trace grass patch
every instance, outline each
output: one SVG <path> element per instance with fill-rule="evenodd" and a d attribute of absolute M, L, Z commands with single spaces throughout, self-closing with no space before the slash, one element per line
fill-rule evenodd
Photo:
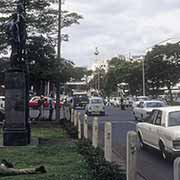
<path fill-rule="evenodd" d="M 93 180 L 93 179 L 90 173 L 89 168 L 86 162 L 82 156 L 78 152 L 76 144 L 72 143 L 73 144 L 54 145 L 48 144 L 50 145 L 39 145 L 36 147 L 5 147 L 0 149 L 0 155 L 1 159 L 6 159 L 13 163 L 17 168 L 22 168 L 35 167 L 39 165 L 44 165 L 47 170 L 47 174 L 29 175 L 22 175 L 14 176 L 0 177 L 3 180 L 61 180 Z M 56 140 L 59 139 L 63 140 L 68 138 L 67 134 L 60 128 L 56 127 L 52 127 L 48 128 L 49 127 L 41 128 L 36 127 L 32 129 L 32 136 L 35 137 L 40 137 L 40 138 Z"/>
<path fill-rule="evenodd" d="M 62 129 L 57 127 L 58 128 L 54 127 L 42 127 L 44 128 L 38 127 L 33 127 L 32 130 L 32 134 L 31 132 L 32 137 L 35 137 L 47 139 L 54 139 L 52 140 L 64 139 L 68 138 L 68 136 L 66 132 Z"/>

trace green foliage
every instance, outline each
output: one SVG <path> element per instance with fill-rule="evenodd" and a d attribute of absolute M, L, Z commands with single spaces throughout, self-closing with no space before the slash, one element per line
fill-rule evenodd
<path fill-rule="evenodd" d="M 73 69 L 72 78 L 76 81 L 81 81 L 81 80 L 85 75 L 89 75 L 89 72 L 86 67 L 74 67 Z"/>
<path fill-rule="evenodd" d="M 144 63 L 145 69 L 146 91 L 147 94 L 156 95 L 161 94 L 160 88 L 166 87 L 169 91 L 172 100 L 171 88 L 179 81 L 180 77 L 180 43 L 171 44 L 155 46 L 153 49 L 146 54 Z M 117 91 L 117 84 L 124 82 L 128 83 L 129 93 L 133 95 L 138 95 L 142 94 L 142 62 L 134 61 L 136 62 L 130 61 L 125 61 L 125 59 L 121 57 L 113 57 L 109 62 L 109 68 L 108 72 L 105 77 L 105 91 L 108 96 L 114 92 L 112 91 Z"/>
<path fill-rule="evenodd" d="M 84 156 L 89 165 L 92 170 L 92 173 L 96 179 L 97 180 L 124 180 L 126 179 L 126 175 L 124 171 L 117 165 L 113 163 L 108 162 L 104 159 L 104 155 L 102 150 L 99 148 L 95 148 L 92 146 L 90 141 L 86 140 L 82 140 L 78 142 L 78 149 L 81 155 L 82 154 Z"/>
<path fill-rule="evenodd" d="M 38 34 L 43 35 L 45 35 L 47 39 L 52 40 L 55 46 L 57 39 L 57 31 L 58 13 L 58 9 L 53 7 L 51 3 L 55 1 L 50 0 L 46 1 L 40 0 L 27 0 L 26 3 L 26 17 L 27 29 L 28 37 L 34 36 L 35 38 Z M 2 13 L 0 20 L 0 52 L 2 53 L 7 50 L 7 36 L 5 32 L 5 24 L 11 19 L 11 15 L 16 12 L 15 11 L 16 7 L 15 1 L 7 0 L 1 0 L 0 13 Z M 73 24 L 79 24 L 79 20 L 81 20 L 82 16 L 74 12 L 64 11 L 62 11 L 62 28 L 68 27 L 72 25 Z"/>
<path fill-rule="evenodd" d="M 173 86 L 179 81 L 180 75 L 180 47 L 179 43 L 175 44 L 171 44 L 156 46 L 151 50 L 153 51 L 148 52 L 145 58 L 146 76 L 146 78 L 148 83 L 148 87 L 154 90 L 154 92 L 159 90 L 160 87 L 164 87 L 165 86 L 170 90 L 172 86 Z"/>
<path fill-rule="evenodd" d="M 58 8 L 54 9 L 52 5 L 55 1 L 51 0 L 46 1 L 42 0 L 27 0 L 26 3 L 27 35 L 26 49 L 27 51 L 26 59 L 30 66 L 30 72 L 31 84 L 36 85 L 39 90 L 40 83 L 46 80 L 50 80 L 53 81 L 58 80 L 63 83 L 67 81 L 72 75 L 73 64 L 71 61 L 63 59 L 57 59 L 56 56 L 55 48 L 57 40 L 57 32 L 58 12 Z M 8 46 L 7 35 L 5 31 L 6 23 L 11 19 L 11 15 L 15 12 L 16 6 L 15 1 L 7 0 L 1 0 L 0 12 L 2 15 L 0 18 L 0 53 L 5 55 L 8 51 Z M 62 11 L 62 24 L 61 28 L 68 27 L 74 24 L 79 24 L 79 20 L 82 19 L 82 16 L 74 12 Z"/>
<path fill-rule="evenodd" d="M 69 121 L 65 119 L 61 119 L 61 122 L 62 126 L 67 132 L 71 138 L 76 139 L 78 138 L 78 131 L 76 127 L 74 127 L 74 125 Z"/>
<path fill-rule="evenodd" d="M 129 64 L 127 77 L 126 82 L 128 83 L 129 87 L 129 93 L 133 95 L 141 95 L 142 93 L 142 62 L 132 62 Z"/>
<path fill-rule="evenodd" d="M 58 125 L 56 125 L 56 127 L 50 125 L 46 127 L 33 127 L 32 132 L 32 134 L 31 134 L 33 138 L 37 137 L 39 138 L 51 140 L 56 140 L 67 139 L 68 136 L 66 132 Z"/>
<path fill-rule="evenodd" d="M 130 94 L 134 95 L 141 94 L 142 90 L 142 67 L 141 63 L 137 62 L 125 61 L 126 60 L 122 57 L 113 57 L 109 62 L 109 68 L 108 72 L 105 77 L 105 91 L 107 96 L 111 95 L 114 91 L 117 92 L 117 84 L 124 83 L 128 83 L 129 91 Z"/>

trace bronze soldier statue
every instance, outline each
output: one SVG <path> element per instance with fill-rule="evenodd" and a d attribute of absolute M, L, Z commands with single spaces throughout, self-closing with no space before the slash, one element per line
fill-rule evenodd
<path fill-rule="evenodd" d="M 6 26 L 6 30 L 8 37 L 9 44 L 11 45 L 11 50 L 12 50 L 10 59 L 11 67 L 18 67 L 24 63 L 25 47 L 27 32 L 26 33 L 25 9 L 24 5 L 22 1 L 23 0 L 19 0 L 15 3 L 17 3 L 17 8 L 16 13 L 13 14 L 10 20 L 7 24 Z"/>

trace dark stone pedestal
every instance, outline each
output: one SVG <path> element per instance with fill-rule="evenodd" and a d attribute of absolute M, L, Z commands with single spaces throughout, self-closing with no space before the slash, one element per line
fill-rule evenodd
<path fill-rule="evenodd" d="M 27 101 L 26 81 L 25 74 L 21 69 L 13 69 L 8 71 L 7 71 L 5 75 L 5 85 L 6 89 L 5 94 L 5 121 L 3 129 L 3 145 L 8 146 L 22 146 L 26 145 L 30 143 L 30 125 L 28 124 Z"/>
<path fill-rule="evenodd" d="M 28 141 L 28 131 L 26 130 L 5 130 L 3 134 L 3 145 L 6 146 L 21 146 L 29 144 Z"/>

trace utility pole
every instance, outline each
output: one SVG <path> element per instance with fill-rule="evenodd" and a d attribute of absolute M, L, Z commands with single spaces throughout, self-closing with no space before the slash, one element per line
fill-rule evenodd
<path fill-rule="evenodd" d="M 60 62 L 61 60 L 61 10 L 62 6 L 61 8 L 62 3 L 61 0 L 59 0 L 59 4 L 58 19 L 58 38 L 57 53 L 57 58 Z M 56 121 L 60 121 L 60 105 L 59 107 L 60 101 L 60 85 L 59 78 L 57 78 L 56 83 Z"/>
<path fill-rule="evenodd" d="M 145 96 L 145 70 L 144 67 L 145 69 L 144 64 L 145 57 L 143 57 L 142 60 L 142 73 L 143 87 L 143 96 Z"/>

